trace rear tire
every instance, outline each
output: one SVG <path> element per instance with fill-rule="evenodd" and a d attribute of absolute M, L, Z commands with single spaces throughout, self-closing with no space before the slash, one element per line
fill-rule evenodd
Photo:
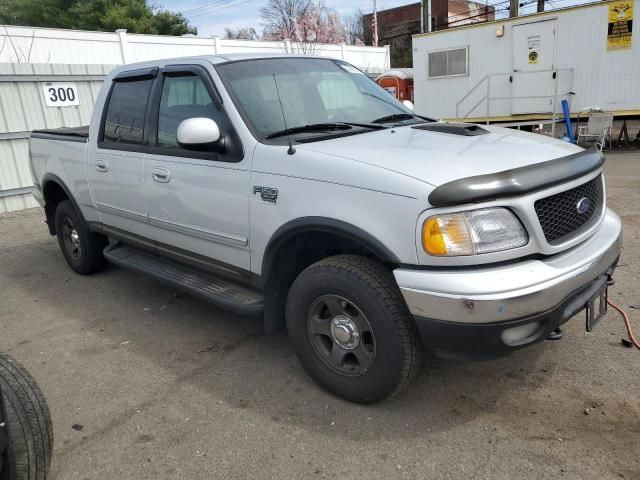
<path fill-rule="evenodd" d="M 360 403 L 374 403 L 392 396 L 410 382 L 418 369 L 420 350 L 417 329 L 390 271 L 378 263 L 357 255 L 340 255 L 322 260 L 310 266 L 295 279 L 288 296 L 286 313 L 287 329 L 295 351 L 306 372 L 323 388 L 344 399 Z"/>
<path fill-rule="evenodd" d="M 8 439 L 8 448 L 4 453 L 0 452 L 0 478 L 10 480 L 45 480 L 49 471 L 53 446 L 53 429 L 49 410 L 41 390 L 28 372 L 12 358 L 5 354 L 0 354 L 0 387 L 7 427 Z"/>
<path fill-rule="evenodd" d="M 103 251 L 109 242 L 105 236 L 90 232 L 86 223 L 80 214 L 68 199 L 59 203 L 55 213 L 55 223 L 56 233 L 61 250 L 69 266 L 77 273 L 87 275 L 98 272 L 105 268 L 107 262 L 103 255 Z"/>

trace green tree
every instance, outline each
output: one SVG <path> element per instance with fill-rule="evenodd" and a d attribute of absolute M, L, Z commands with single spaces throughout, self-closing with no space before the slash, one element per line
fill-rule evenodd
<path fill-rule="evenodd" d="M 168 35 L 197 34 L 196 28 L 190 25 L 187 19 L 181 14 L 160 9 L 146 0 L 1 0 L 0 5 L 0 24 L 21 25 L 41 27 L 66 28 L 100 31 L 113 31 L 120 28 L 124 28 L 133 33 L 142 33 Z"/>
<path fill-rule="evenodd" d="M 160 35 L 170 35 L 197 34 L 197 28 L 190 25 L 186 17 L 180 13 L 175 13 L 164 10 L 160 10 L 155 13 L 154 18 L 155 27 Z"/>

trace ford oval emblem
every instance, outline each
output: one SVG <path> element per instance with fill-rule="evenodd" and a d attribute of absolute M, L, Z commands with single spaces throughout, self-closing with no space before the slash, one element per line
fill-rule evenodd
<path fill-rule="evenodd" d="M 576 209 L 579 214 L 583 214 L 587 212 L 590 208 L 592 204 L 590 199 L 586 197 L 583 197 L 578 201 L 576 205 Z"/>

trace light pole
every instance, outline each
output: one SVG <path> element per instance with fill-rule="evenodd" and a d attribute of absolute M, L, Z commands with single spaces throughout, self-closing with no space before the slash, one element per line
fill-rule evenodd
<path fill-rule="evenodd" d="M 377 10 L 377 1 L 373 0 L 373 8 L 372 27 L 373 45 L 374 47 L 378 47 L 378 31 Z"/>
<path fill-rule="evenodd" d="M 432 31 L 431 16 L 431 0 L 421 0 L 421 33 L 430 32 Z"/>

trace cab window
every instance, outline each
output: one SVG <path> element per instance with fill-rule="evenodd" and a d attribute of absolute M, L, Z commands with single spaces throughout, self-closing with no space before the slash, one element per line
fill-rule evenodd
<path fill-rule="evenodd" d="M 146 78 L 142 80 L 128 81 L 114 81 L 104 120 L 103 141 L 107 143 L 122 143 L 143 145 L 144 139 L 145 113 L 153 79 Z"/>
<path fill-rule="evenodd" d="M 177 131 L 181 122 L 187 119 L 195 117 L 207 117 L 212 119 L 220 125 L 224 125 L 223 113 L 221 109 L 213 100 L 202 80 L 198 75 L 187 73 L 178 76 L 169 76 L 165 77 L 162 91 L 158 117 L 158 124 L 157 145 L 161 147 L 177 147 Z"/>

